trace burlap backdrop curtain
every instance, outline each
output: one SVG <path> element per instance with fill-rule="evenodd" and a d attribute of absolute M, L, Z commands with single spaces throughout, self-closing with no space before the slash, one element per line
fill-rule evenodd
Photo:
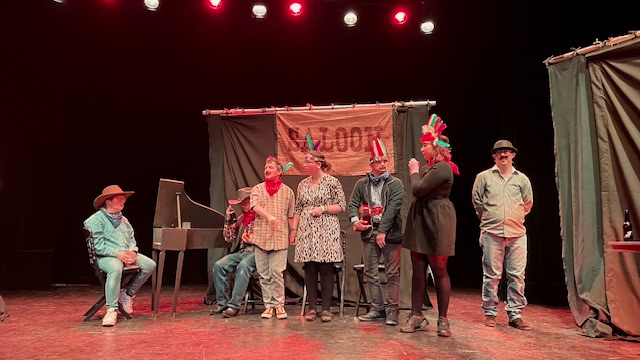
<path fill-rule="evenodd" d="M 269 155 L 275 155 L 277 150 L 275 119 L 275 115 L 254 115 L 227 117 L 213 115 L 208 117 L 210 145 L 211 184 L 210 188 L 211 206 L 218 211 L 224 211 L 227 199 L 234 197 L 237 187 L 252 186 L 263 181 L 264 158 Z M 420 144 L 421 126 L 425 123 L 428 113 L 426 106 L 411 108 L 394 108 L 392 121 L 393 131 L 393 144 L 396 169 L 396 175 L 405 183 L 405 201 L 401 214 L 405 220 L 411 200 L 408 188 L 408 160 L 412 157 L 422 160 L 420 152 Z M 347 233 L 346 270 L 347 274 L 345 300 L 356 301 L 358 285 L 353 265 L 362 263 L 362 243 L 358 233 L 353 232 L 346 213 L 340 214 L 340 226 Z M 289 252 L 289 262 L 285 280 L 289 296 L 301 295 L 304 283 L 302 264 L 293 262 L 293 248 Z M 401 293 L 400 306 L 407 309 L 410 305 L 411 261 L 407 250 L 403 250 L 403 257 L 401 267 Z M 344 190 L 347 201 L 359 176 L 337 176 Z M 295 191 L 298 184 L 305 176 L 284 175 L 282 181 Z M 223 255 L 225 250 L 209 249 L 209 268 Z M 207 298 L 213 298 L 214 291 L 211 278 Z"/>
<path fill-rule="evenodd" d="M 637 175 L 640 168 L 640 41 L 631 41 L 625 45 L 591 54 L 587 57 L 577 56 L 570 60 L 549 66 L 552 114 L 555 131 L 556 171 L 560 202 L 561 232 L 563 243 L 563 255 L 569 304 L 575 321 L 587 335 L 597 337 L 621 334 L 640 337 L 640 254 L 612 251 L 609 242 L 622 240 L 623 209 L 629 209 L 632 215 L 631 221 L 636 227 L 636 240 L 640 225 L 640 180 Z"/>

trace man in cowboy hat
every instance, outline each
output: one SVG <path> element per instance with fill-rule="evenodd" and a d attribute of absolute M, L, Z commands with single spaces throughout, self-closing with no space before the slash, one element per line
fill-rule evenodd
<path fill-rule="evenodd" d="M 360 232 L 363 243 L 363 251 L 364 273 L 367 279 L 371 296 L 372 309 L 368 313 L 357 317 L 362 321 L 372 321 L 386 318 L 386 325 L 398 325 L 399 307 L 398 309 L 400 276 L 401 244 L 403 239 L 401 209 L 404 197 L 404 188 L 401 180 L 389 174 L 387 170 L 388 161 L 386 148 L 380 139 L 374 138 L 371 143 L 370 172 L 363 178 L 357 181 L 352 192 L 348 209 L 351 223 L 354 231 Z M 384 256 L 385 270 L 387 277 L 387 296 L 389 304 L 385 310 L 378 270 L 380 256 Z"/>
<path fill-rule="evenodd" d="M 213 268 L 213 274 L 216 293 L 216 307 L 211 313 L 222 313 L 223 317 L 232 317 L 238 314 L 240 303 L 247 289 L 251 274 L 256 271 L 256 265 L 253 241 L 253 225 L 256 215 L 250 208 L 251 187 L 238 189 L 236 198 L 228 201 L 229 205 L 226 211 L 227 217 L 223 232 L 225 241 L 231 243 L 230 253 L 216 262 Z M 236 276 L 233 288 L 229 297 L 229 275 L 235 271 Z M 236 218 L 232 205 L 241 205 L 243 214 Z"/>
<path fill-rule="evenodd" d="M 532 328 L 522 320 L 522 312 L 527 303 L 524 293 L 525 287 L 525 271 L 527 259 L 527 238 L 524 223 L 526 215 L 531 211 L 533 203 L 533 195 L 531 183 L 527 176 L 513 167 L 513 159 L 518 152 L 509 140 L 498 140 L 491 151 L 495 166 L 476 175 L 472 192 L 472 200 L 476 213 L 480 220 L 480 245 L 483 251 L 483 274 L 482 307 L 485 316 L 484 325 L 495 328 L 498 302 L 498 287 L 503 273 L 503 262 L 506 269 L 508 284 L 506 310 L 508 314 L 510 326 L 523 330 Z"/>
<path fill-rule="evenodd" d="M 101 270 L 107 273 L 107 278 L 105 284 L 105 292 L 107 311 L 102 321 L 102 326 L 114 326 L 117 320 L 118 301 L 122 304 L 125 311 L 133 313 L 133 298 L 135 294 L 152 273 L 156 265 L 154 261 L 144 255 L 138 253 L 138 249 L 134 235 L 134 231 L 127 218 L 121 214 L 128 197 L 132 195 L 134 191 L 124 191 L 117 185 L 110 185 L 105 188 L 99 196 L 94 199 L 93 206 L 98 211 L 84 221 L 84 227 L 91 231 L 98 264 Z M 141 269 L 134 277 L 127 289 L 120 289 L 122 271 L 125 265 L 137 264 Z"/>

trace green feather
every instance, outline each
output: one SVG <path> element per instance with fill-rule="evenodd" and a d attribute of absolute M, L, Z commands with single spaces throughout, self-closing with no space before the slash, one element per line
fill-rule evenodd
<path fill-rule="evenodd" d="M 306 137 L 308 144 L 310 152 L 311 150 L 315 150 L 313 148 L 313 142 L 310 134 L 307 134 Z"/>

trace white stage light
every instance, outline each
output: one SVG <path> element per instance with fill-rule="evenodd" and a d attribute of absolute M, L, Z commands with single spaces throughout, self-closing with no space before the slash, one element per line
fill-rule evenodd
<path fill-rule="evenodd" d="M 407 22 L 408 17 L 406 12 L 402 11 L 395 12 L 394 19 L 397 24 L 403 24 Z"/>
<path fill-rule="evenodd" d="M 267 9 L 265 5 L 259 4 L 257 4 L 253 6 L 252 11 L 254 17 L 257 18 L 262 19 L 260 18 L 265 18 L 267 13 Z"/>
<path fill-rule="evenodd" d="M 144 3 L 148 10 L 155 11 L 159 6 L 159 0 L 144 0 Z"/>
<path fill-rule="evenodd" d="M 64 0 L 54 0 L 54 2 L 60 3 L 64 3 Z"/>
<path fill-rule="evenodd" d="M 303 9 L 301 4 L 297 2 L 294 2 L 290 4 L 289 9 L 290 12 L 293 16 L 297 16 L 301 14 Z"/>
<path fill-rule="evenodd" d="M 420 30 L 425 34 L 430 34 L 433 32 L 434 28 L 435 27 L 433 22 L 431 21 L 424 21 L 420 26 Z"/>
<path fill-rule="evenodd" d="M 220 0 L 210 0 L 209 2 L 211 7 L 214 9 L 218 9 L 221 5 L 222 1 Z"/>
<path fill-rule="evenodd" d="M 347 26 L 352 27 L 357 23 L 357 15 L 353 12 L 348 12 L 344 17 L 344 21 Z"/>

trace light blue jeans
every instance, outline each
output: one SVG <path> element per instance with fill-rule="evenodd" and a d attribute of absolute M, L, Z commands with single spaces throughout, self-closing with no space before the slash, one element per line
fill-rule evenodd
<path fill-rule="evenodd" d="M 223 308 L 228 307 L 238 309 L 241 301 L 242 301 L 246 292 L 251 274 L 256 271 L 256 264 L 254 252 L 236 252 L 225 256 L 216 262 L 213 268 L 214 281 L 216 292 L 216 302 L 219 307 Z M 231 297 L 229 297 L 229 275 L 235 271 L 235 280 L 233 289 L 231 292 Z"/>
<path fill-rule="evenodd" d="M 99 268 L 107 274 L 105 285 L 105 290 L 106 304 L 107 308 L 118 308 L 118 300 L 124 263 L 116 257 L 105 256 L 97 258 Z M 139 289 L 151 275 L 157 265 L 153 260 L 139 253 L 137 256 L 135 264 L 140 266 L 140 271 L 134 277 L 126 290 L 132 295 L 136 293 Z"/>
<path fill-rule="evenodd" d="M 397 311 L 399 299 L 400 281 L 401 244 L 394 244 L 388 243 L 381 249 L 374 240 L 363 241 L 363 251 L 364 273 L 368 285 L 373 311 L 381 312 L 385 312 L 384 300 L 380 283 L 378 266 L 381 256 L 384 256 L 385 270 L 387 278 L 387 283 L 386 294 L 390 311 Z"/>
<path fill-rule="evenodd" d="M 288 249 L 265 251 L 256 246 L 255 249 L 255 257 L 257 270 L 259 274 L 264 303 L 266 308 L 270 308 L 278 306 L 284 306 L 285 302 L 285 286 L 283 273 L 287 265 L 287 257 Z"/>
<path fill-rule="evenodd" d="M 480 236 L 480 245 L 484 251 L 482 260 L 483 268 L 482 308 L 485 315 L 497 316 L 498 311 L 497 307 L 499 302 L 498 289 L 503 271 L 503 262 L 507 275 L 507 303 L 505 307 L 510 321 L 520 318 L 523 310 L 527 303 L 524 293 L 525 289 L 525 272 L 527 261 L 527 238 L 526 234 L 520 237 L 512 238 L 506 238 L 482 232 Z"/>

